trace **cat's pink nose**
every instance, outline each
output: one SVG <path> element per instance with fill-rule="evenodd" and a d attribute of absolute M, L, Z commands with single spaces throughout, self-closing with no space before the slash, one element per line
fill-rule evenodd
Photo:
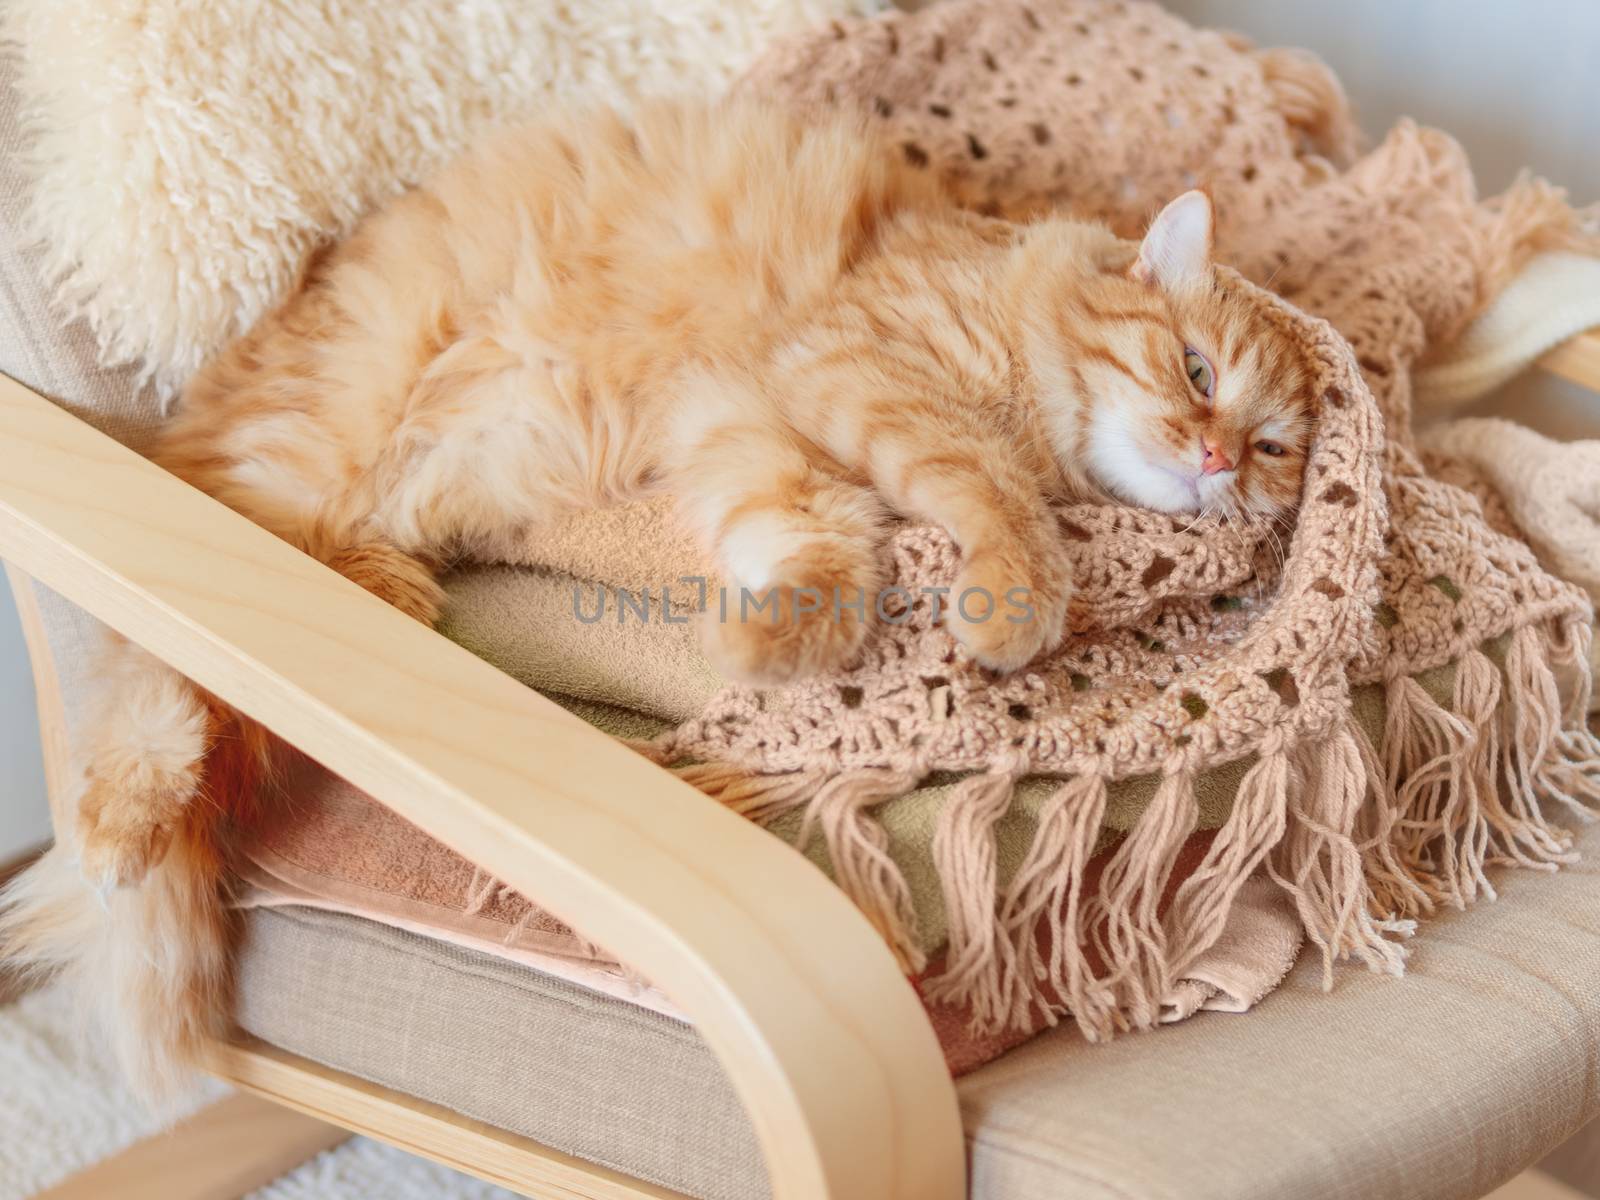
<path fill-rule="evenodd" d="M 1206 438 L 1202 438 L 1203 457 L 1201 467 L 1203 475 L 1212 475 L 1223 471 L 1232 470 L 1236 464 L 1224 448 Z"/>

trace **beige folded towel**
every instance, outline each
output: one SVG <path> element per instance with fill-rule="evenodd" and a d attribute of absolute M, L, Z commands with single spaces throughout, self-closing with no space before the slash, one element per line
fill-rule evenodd
<path fill-rule="evenodd" d="M 664 585 L 679 595 L 681 578 L 698 576 L 714 580 L 718 571 L 685 527 L 676 518 L 671 500 L 664 497 L 600 510 L 575 512 L 551 526 L 532 531 L 522 544 L 509 547 L 501 557 L 506 563 L 549 568 L 586 580 L 605 582 L 637 593 L 647 588 L 656 596 Z"/>
<path fill-rule="evenodd" d="M 678 723 L 698 715 L 723 682 L 700 651 L 697 624 L 688 608 L 674 604 L 674 622 L 663 621 L 658 603 L 660 586 L 651 584 L 648 621 L 618 601 L 619 587 L 639 596 L 649 575 L 641 563 L 649 555 L 618 551 L 612 561 L 630 565 L 636 577 L 621 581 L 581 555 L 559 552 L 587 545 L 577 537 L 570 543 L 552 544 L 553 555 L 585 570 L 575 574 L 544 567 L 481 566 L 458 570 L 446 582 L 450 600 L 440 628 L 445 635 L 536 689 L 626 708 Z M 594 514 L 600 527 L 625 510 Z M 655 546 L 654 539 L 641 533 L 639 547 Z M 595 614 L 602 601 L 605 613 L 596 621 L 580 619 Z M 626 521 L 617 521 L 614 530 L 625 529 Z"/>
<path fill-rule="evenodd" d="M 1287 894 L 1271 880 L 1258 874 L 1240 887 L 1219 940 L 1174 985 L 1162 1002 L 1162 1023 L 1178 1022 L 1201 1010 L 1240 1013 L 1247 1011 L 1278 986 L 1297 958 L 1304 939 L 1304 929 Z"/>

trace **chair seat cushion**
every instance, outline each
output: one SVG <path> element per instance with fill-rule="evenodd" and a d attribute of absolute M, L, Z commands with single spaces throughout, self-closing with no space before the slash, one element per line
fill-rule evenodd
<path fill-rule="evenodd" d="M 709 1200 L 748 1200 L 768 1194 L 764 1170 L 752 1127 L 708 1047 L 685 1023 L 513 962 L 361 918 L 304 908 L 250 909 L 238 965 L 237 1019 L 242 1029 L 280 1047 L 639 1178 Z"/>
<path fill-rule="evenodd" d="M 1408 975 L 1399 979 L 1345 970 L 1325 994 L 1320 961 L 1309 955 L 1247 1018 L 1207 1012 L 1185 1023 L 1095 1047 L 1061 1027 L 959 1081 L 975 1200 L 1166 1200 L 1393 1200 L 1456 1200 L 1480 1196 L 1557 1144 L 1600 1109 L 1593 1082 L 1600 1041 L 1600 830 L 1579 838 L 1587 858 L 1556 874 L 1501 870 L 1498 901 L 1429 921 L 1415 940 Z M 250 912 L 240 980 L 238 1019 L 245 1030 L 286 1049 L 695 1197 L 746 1200 L 768 1193 L 753 1132 L 711 1054 L 691 1028 L 665 1016 L 564 983 L 521 965 L 344 915 L 279 908 Z"/>

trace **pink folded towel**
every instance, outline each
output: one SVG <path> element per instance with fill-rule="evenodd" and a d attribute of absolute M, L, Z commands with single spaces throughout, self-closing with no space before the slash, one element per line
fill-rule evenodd
<path fill-rule="evenodd" d="M 346 913 L 503 958 L 680 1020 L 683 1016 L 663 993 L 527 898 L 489 878 L 462 857 L 339 778 L 306 761 L 289 782 L 300 802 L 254 829 L 239 873 L 248 885 L 239 902 L 243 907 L 299 905 Z M 1264 880 L 1243 887 L 1220 939 L 1161 1002 L 1168 1021 L 1205 1009 L 1242 1013 L 1273 989 L 1288 971 L 1300 949 L 1301 927 L 1285 892 Z M 1023 1032 L 979 1033 L 967 1010 L 924 1001 L 953 1075 L 966 1074 L 1028 1038 Z M 1208 831 L 1193 835 L 1174 873 L 1175 882 L 1199 863 L 1213 835 Z M 1110 849 L 1094 860 L 1086 885 L 1092 890 Z"/>

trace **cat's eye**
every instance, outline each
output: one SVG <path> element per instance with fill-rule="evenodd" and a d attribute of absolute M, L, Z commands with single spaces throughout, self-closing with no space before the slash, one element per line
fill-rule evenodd
<path fill-rule="evenodd" d="M 1285 454 L 1285 448 L 1278 443 L 1268 440 L 1263 440 L 1255 443 L 1254 448 L 1258 451 L 1272 457 L 1279 457 Z"/>
<path fill-rule="evenodd" d="M 1212 396 L 1214 385 L 1214 371 L 1203 355 L 1191 348 L 1186 348 L 1184 354 L 1184 370 L 1192 386 L 1203 395 L 1207 397 Z"/>

